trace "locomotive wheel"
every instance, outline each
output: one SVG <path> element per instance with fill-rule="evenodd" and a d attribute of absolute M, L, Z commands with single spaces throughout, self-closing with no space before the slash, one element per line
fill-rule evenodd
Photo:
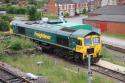
<path fill-rule="evenodd" d="M 80 63 L 82 63 L 82 55 L 78 53 L 77 52 L 74 56 L 74 61 Z"/>

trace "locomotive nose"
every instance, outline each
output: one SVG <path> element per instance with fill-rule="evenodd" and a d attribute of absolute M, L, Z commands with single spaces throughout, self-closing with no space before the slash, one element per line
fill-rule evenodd
<path fill-rule="evenodd" d="M 87 54 L 93 54 L 94 52 L 94 48 L 88 48 L 87 50 Z"/>

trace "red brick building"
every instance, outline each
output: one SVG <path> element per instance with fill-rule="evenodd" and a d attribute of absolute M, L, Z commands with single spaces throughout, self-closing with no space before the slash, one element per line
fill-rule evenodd
<path fill-rule="evenodd" d="M 101 29 L 101 32 L 107 32 L 117 34 L 125 34 L 125 15 L 98 15 L 100 16 L 95 16 L 87 18 L 88 19 L 83 20 L 83 24 L 84 23 L 90 24 L 96 27 Z"/>
<path fill-rule="evenodd" d="M 48 13 L 52 15 L 64 15 L 65 13 L 69 13 L 70 16 L 74 16 L 75 14 L 79 14 L 81 10 L 82 11 L 84 8 L 88 10 L 87 1 L 88 0 L 49 0 L 47 8 Z"/>
<path fill-rule="evenodd" d="M 117 4 L 118 2 L 118 5 L 125 5 L 125 0 L 118 0 Z"/>
<path fill-rule="evenodd" d="M 94 11 L 89 13 L 89 18 L 83 20 L 83 24 L 84 23 L 90 24 L 96 27 L 101 29 L 101 32 L 106 32 L 118 34 L 125 34 L 125 5 L 117 5 L 119 6 L 115 5 L 111 5 L 109 6 L 105 6 L 101 8 L 97 9 Z"/>

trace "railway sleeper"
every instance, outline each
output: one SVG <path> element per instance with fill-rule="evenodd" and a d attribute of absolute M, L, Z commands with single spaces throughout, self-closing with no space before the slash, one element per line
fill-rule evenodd
<path fill-rule="evenodd" d="M 8 80 L 9 83 L 22 83 L 23 80 L 21 79 L 18 78 L 14 79 Z"/>

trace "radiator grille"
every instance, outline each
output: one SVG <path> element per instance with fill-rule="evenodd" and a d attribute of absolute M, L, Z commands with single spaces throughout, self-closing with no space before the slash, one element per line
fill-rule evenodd
<path fill-rule="evenodd" d="M 94 53 L 94 48 L 91 48 L 87 49 L 87 54 L 90 54 Z"/>

